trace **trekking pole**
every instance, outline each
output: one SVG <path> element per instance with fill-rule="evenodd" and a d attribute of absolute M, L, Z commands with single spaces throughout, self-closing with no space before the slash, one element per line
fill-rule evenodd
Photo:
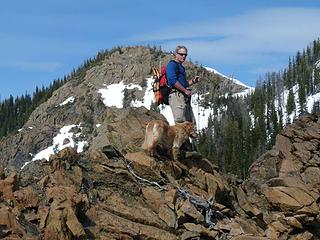
<path fill-rule="evenodd" d="M 198 114 L 197 129 L 199 135 L 200 131 L 200 128 L 199 130 L 200 124 L 200 105 L 199 107 L 200 101 L 200 96 L 198 92 L 197 96 L 198 94 L 197 99 L 197 106 L 198 110 L 197 108 Z"/>

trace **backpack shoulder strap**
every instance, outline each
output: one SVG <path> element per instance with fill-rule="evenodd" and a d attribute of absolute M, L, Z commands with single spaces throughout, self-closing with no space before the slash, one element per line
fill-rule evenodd
<path fill-rule="evenodd" d="M 171 60 L 168 62 L 174 62 L 176 66 L 176 76 L 178 77 L 180 73 L 180 69 L 178 64 L 175 60 Z"/>

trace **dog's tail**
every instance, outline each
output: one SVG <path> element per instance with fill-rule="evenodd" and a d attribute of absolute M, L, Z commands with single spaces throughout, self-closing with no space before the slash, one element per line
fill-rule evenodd
<path fill-rule="evenodd" d="M 162 133 L 162 129 L 158 122 L 152 123 L 154 124 L 149 123 L 146 128 L 145 137 L 144 141 L 142 145 L 142 149 L 149 151 L 155 148 L 160 138 Z"/>
<path fill-rule="evenodd" d="M 148 123 L 146 127 L 145 136 L 145 137 L 144 141 L 142 145 L 142 149 L 147 150 L 151 149 L 150 148 L 150 143 L 152 142 L 153 134 L 153 125 L 149 123 Z M 148 133 L 152 132 L 152 135 Z"/>
<path fill-rule="evenodd" d="M 152 135 L 154 142 L 158 142 L 161 137 L 163 133 L 163 128 L 160 123 L 158 123 L 158 122 L 154 124 L 152 131 Z"/>
<path fill-rule="evenodd" d="M 143 143 L 141 147 L 142 149 L 147 150 L 147 144 L 149 139 L 147 127 L 145 133 L 145 138 Z"/>

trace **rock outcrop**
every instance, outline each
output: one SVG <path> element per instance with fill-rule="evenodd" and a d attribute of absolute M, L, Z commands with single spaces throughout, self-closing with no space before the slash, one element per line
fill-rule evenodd
<path fill-rule="evenodd" d="M 272 239 L 284 239 L 293 233 L 299 233 L 301 237 L 296 239 L 318 239 L 320 235 L 319 183 L 320 163 L 320 122 L 319 115 L 305 115 L 297 120 L 292 124 L 288 126 L 277 136 L 275 145 L 273 149 L 267 152 L 256 161 L 250 168 L 250 175 L 243 185 L 247 193 L 247 198 L 250 204 L 254 205 L 263 213 L 261 219 L 267 227 L 266 232 L 268 237 Z M 302 238 L 302 236 L 312 236 Z"/>
<path fill-rule="evenodd" d="M 250 168 L 250 176 L 244 181 L 222 173 L 209 160 L 189 157 L 178 161 L 148 157 L 140 148 L 144 137 L 145 127 L 150 120 L 164 118 L 160 113 L 148 110 L 144 107 L 119 109 L 104 105 L 99 90 L 113 83 L 136 84 L 140 86 L 130 90 L 136 99 L 143 100 L 147 76 L 151 65 L 159 65 L 159 59 L 166 60 L 170 56 L 153 49 L 141 47 L 127 47 L 113 51 L 98 63 L 75 77 L 54 92 L 51 98 L 36 109 L 22 129 L 0 141 L 0 239 L 185 239 L 320 239 L 319 195 L 320 185 L 320 115 L 306 115 L 297 120 L 278 135 L 275 147 L 259 158 Z M 234 92 L 243 90 L 243 86 L 228 84 L 229 80 L 187 62 L 187 68 L 195 72 L 199 71 L 206 80 L 201 82 L 203 88 L 216 84 L 215 94 L 225 87 Z M 53 154 L 47 160 L 40 154 L 42 150 Z M 72 103 L 61 104 L 72 97 Z"/>
<path fill-rule="evenodd" d="M 318 115 L 307 115 L 297 120 L 278 135 L 275 147 L 263 155 L 251 166 L 249 178 L 243 182 L 222 173 L 206 159 L 183 159 L 179 162 L 168 159 L 155 159 L 140 151 L 131 151 L 124 155 L 117 149 L 121 145 L 108 144 L 101 147 L 91 148 L 87 153 L 79 154 L 72 148 L 66 148 L 55 155 L 51 156 L 50 161 L 35 161 L 26 166 L 22 171 L 5 176 L 0 173 L 0 237 L 4 239 L 247 239 L 320 239 L 319 194 L 320 187 L 319 176 L 319 167 L 320 119 Z M 114 129 L 123 124 L 128 114 L 112 123 Z M 129 139 L 131 135 L 126 129 L 122 129 Z"/>
<path fill-rule="evenodd" d="M 112 84 L 117 84 L 121 83 L 127 86 L 126 91 L 130 96 L 130 100 L 142 102 L 146 100 L 144 98 L 151 89 L 151 85 L 147 83 L 147 78 L 151 77 L 151 66 L 159 66 L 160 62 L 164 64 L 171 58 L 170 54 L 152 48 L 144 47 L 122 47 L 109 52 L 94 64 L 86 69 L 83 69 L 73 76 L 67 82 L 54 92 L 50 98 L 35 109 L 31 114 L 29 119 L 19 131 L 11 134 L 0 141 L 0 161 L 8 172 L 20 169 L 24 164 L 32 159 L 35 154 L 48 147 L 52 144 L 52 138 L 56 136 L 61 128 L 67 125 L 77 125 L 78 129 L 75 131 L 79 136 L 79 140 L 84 139 L 89 142 L 94 144 L 102 142 L 106 145 L 106 141 L 101 141 L 95 136 L 98 130 L 96 126 L 98 124 L 105 126 L 102 122 L 107 121 L 106 114 L 112 121 L 117 114 L 122 114 L 121 111 L 114 110 L 105 106 L 100 90 L 105 89 Z M 245 87 L 234 82 L 229 79 L 217 74 L 205 70 L 204 68 L 197 66 L 188 60 L 185 64 L 188 69 L 190 76 L 196 73 L 204 80 L 195 86 L 196 88 L 209 90 L 215 88 L 211 92 L 220 95 L 231 92 L 235 93 L 243 91 Z M 101 137 L 106 140 L 119 138 L 116 131 L 105 129 L 103 130 L 108 133 L 108 139 Z M 120 96 L 110 96 L 111 101 L 116 97 L 122 101 Z M 124 113 L 129 110 L 123 110 Z M 135 87 L 131 86 L 133 83 Z"/>

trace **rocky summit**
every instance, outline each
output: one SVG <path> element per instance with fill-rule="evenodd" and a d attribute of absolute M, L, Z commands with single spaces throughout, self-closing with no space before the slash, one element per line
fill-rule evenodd
<path fill-rule="evenodd" d="M 53 145 L 58 145 L 52 140 L 59 134 L 71 140 L 70 134 L 74 132 L 73 141 L 68 142 L 70 146 L 85 144 L 90 149 L 110 141 L 116 140 L 119 129 L 112 129 L 112 121 L 115 121 L 117 115 L 128 114 L 126 108 L 132 107 L 133 111 L 137 111 L 136 115 L 144 115 L 144 110 L 135 110 L 144 105 L 147 109 L 151 109 L 152 100 L 151 73 L 151 67 L 168 62 L 171 55 L 155 49 L 144 47 L 124 47 L 114 49 L 101 57 L 89 67 L 78 70 L 67 82 L 54 92 L 50 98 L 35 109 L 31 114 L 28 120 L 18 132 L 12 133 L 5 138 L 0 140 L 0 161 L 8 173 L 21 168 L 25 163 L 34 159 L 36 154 Z M 235 93 L 242 91 L 246 88 L 228 79 L 187 61 L 185 64 L 191 76 L 198 74 L 203 80 L 197 86 L 197 92 L 209 92 L 220 95 L 230 92 Z M 130 123 L 121 128 L 122 133 L 127 134 L 123 129 L 133 126 L 131 131 L 142 130 L 135 127 L 136 122 L 140 127 L 140 122 L 134 121 L 135 124 Z M 62 141 L 56 149 L 60 150 L 68 144 Z M 130 142 L 138 140 L 134 138 Z M 120 146 L 126 148 L 131 146 Z M 36 157 L 41 159 L 41 155 Z"/>
<path fill-rule="evenodd" d="M 146 96 L 150 89 L 146 80 L 150 75 L 150 67 L 171 57 L 155 49 L 140 47 L 117 48 L 105 55 L 88 69 L 81 71 L 53 93 L 49 99 L 37 107 L 22 128 L 0 140 L 0 239 L 133 239 L 159 239 L 163 240 L 178 239 L 241 239 L 245 240 L 266 239 L 320 239 L 319 191 L 320 187 L 320 115 L 304 115 L 282 130 L 277 137 L 275 146 L 254 162 L 250 169 L 248 178 L 243 181 L 222 172 L 207 159 L 192 155 L 178 161 L 165 157 L 150 158 L 141 149 L 147 123 L 154 119 L 166 119 L 159 112 L 145 106 Z M 189 62 L 188 68 L 202 74 L 203 83 L 208 85 L 200 86 L 198 90 L 223 94 L 224 90 L 239 92 L 245 88 Z M 112 106 L 115 85 L 126 89 L 121 106 Z M 210 84 L 215 89 L 207 89 Z M 137 107 L 136 102 L 144 103 Z"/>
<path fill-rule="evenodd" d="M 129 111 L 117 115 L 116 119 L 103 125 L 116 140 L 107 142 L 99 142 L 96 147 L 79 154 L 74 148 L 68 147 L 51 156 L 49 161 L 34 161 L 27 165 L 20 171 L 13 171 L 9 175 L 0 170 L 0 238 L 6 239 L 186 239 L 320 239 L 319 193 L 320 187 L 320 115 L 305 115 L 287 127 L 277 136 L 276 145 L 257 160 L 250 168 L 250 175 L 247 180 L 241 181 L 232 176 L 223 174 L 208 159 L 183 159 L 176 161 L 165 158 L 157 159 L 148 156 L 138 148 L 143 139 L 145 123 L 154 118 L 160 117 L 153 112 L 144 110 L 143 114 L 137 115 L 137 111 Z M 123 152 L 119 149 L 129 145 L 132 151 Z M 130 120 L 135 126 L 134 130 L 129 125 Z"/>

